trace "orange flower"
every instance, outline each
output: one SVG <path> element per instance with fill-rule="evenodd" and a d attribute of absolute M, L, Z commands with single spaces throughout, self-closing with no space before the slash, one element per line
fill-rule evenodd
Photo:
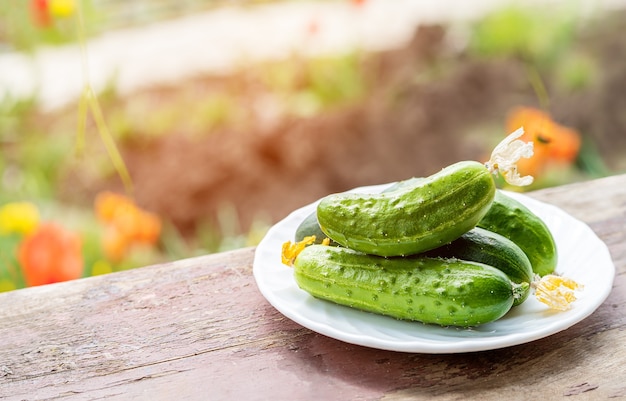
<path fill-rule="evenodd" d="M 124 257 L 126 253 L 129 246 L 129 240 L 119 231 L 111 226 L 107 226 L 102 238 L 102 246 L 104 253 L 109 260 L 116 261 L 121 261 Z"/>
<path fill-rule="evenodd" d="M 76 234 L 72 233 L 53 223 L 44 223 L 36 231 L 24 238 L 18 249 L 18 260 L 22 268 L 27 286 L 35 286 L 81 278 L 83 270 L 83 263 L 81 251 L 81 240 Z"/>
<path fill-rule="evenodd" d="M 534 156 L 528 159 L 520 160 L 518 167 L 521 175 L 539 176 L 551 164 L 572 164 L 575 160 L 581 147 L 581 139 L 578 132 L 553 121 L 550 115 L 540 110 L 528 107 L 521 107 L 515 109 L 511 112 L 507 121 L 507 132 L 523 127 L 525 132 L 521 140 L 534 142 Z"/>
<path fill-rule="evenodd" d="M 159 218 L 155 215 L 147 212 L 143 212 L 138 215 L 140 221 L 136 227 L 134 234 L 134 239 L 138 242 L 149 244 L 153 244 L 156 243 L 160 235 L 161 229 L 161 222 Z"/>
<path fill-rule="evenodd" d="M 119 211 L 120 209 L 133 208 L 134 206 L 133 202 L 128 198 L 122 195 L 109 192 L 102 192 L 96 196 L 95 203 L 95 209 L 97 217 L 104 222 L 110 222 L 114 220 L 115 216 Z"/>
<path fill-rule="evenodd" d="M 103 192 L 96 197 L 95 206 L 96 214 L 106 227 L 106 231 L 103 240 L 103 248 L 108 258 L 115 261 L 120 261 L 134 244 L 145 244 L 152 245 L 157 242 L 161 232 L 161 221 L 158 216 L 141 209 L 130 199 L 122 195 L 109 192 Z"/>

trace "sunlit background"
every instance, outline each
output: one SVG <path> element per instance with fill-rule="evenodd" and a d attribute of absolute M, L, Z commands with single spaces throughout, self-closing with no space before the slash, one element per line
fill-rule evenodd
<path fill-rule="evenodd" d="M 4 1 L 0 4 L 0 291 L 51 283 L 255 245 L 268 228 L 290 212 L 329 193 L 431 174 L 453 162 L 471 159 L 485 162 L 492 148 L 506 135 L 523 125 L 526 139 L 535 143 L 535 155 L 519 167 L 536 178 L 531 190 L 626 172 L 626 1 L 490 1 L 328 0 L 324 1 L 168 0 L 40 0 Z"/>

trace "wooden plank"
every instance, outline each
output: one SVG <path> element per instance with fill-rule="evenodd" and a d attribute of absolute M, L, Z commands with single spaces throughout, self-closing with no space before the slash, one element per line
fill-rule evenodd
<path fill-rule="evenodd" d="M 626 175 L 615 175 L 604 178 L 567 185 L 548 188 L 530 193 L 531 196 L 542 201 L 557 205 L 578 219 L 592 225 L 613 219 L 619 221 L 626 215 L 626 193 L 625 189 Z"/>
<path fill-rule="evenodd" d="M 588 223 L 609 246 L 618 271 L 613 290 L 607 301 L 589 318 L 567 330 L 538 341 L 501 350 L 455 355 L 429 355 L 392 352 L 351 345 L 312 332 L 283 317 L 263 299 L 256 286 L 251 271 L 254 247 L 102 276 L 0 294 L 0 341 L 0 398 L 11 400 L 38 399 L 126 399 L 309 400 L 393 400 L 416 399 L 454 400 L 479 398 L 486 400 L 564 399 L 589 400 L 626 397 L 626 351 L 622 346 L 626 338 L 625 272 L 626 259 L 626 176 L 615 177 L 540 191 L 531 195 L 555 204 Z"/>

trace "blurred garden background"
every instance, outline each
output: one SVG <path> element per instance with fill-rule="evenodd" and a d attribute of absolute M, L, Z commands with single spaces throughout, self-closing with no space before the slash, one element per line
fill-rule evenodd
<path fill-rule="evenodd" d="M 530 190 L 626 172 L 626 1 L 438 2 L 399 0 L 250 1 L 242 0 L 136 0 L 4 0 L 0 6 L 0 292 L 101 274 L 257 244 L 269 227 L 292 211 L 329 193 L 432 174 L 448 164 L 467 159 L 483 161 L 502 137 L 523 125 L 527 139 L 535 142 L 535 156 L 520 167 L 537 178 Z"/>

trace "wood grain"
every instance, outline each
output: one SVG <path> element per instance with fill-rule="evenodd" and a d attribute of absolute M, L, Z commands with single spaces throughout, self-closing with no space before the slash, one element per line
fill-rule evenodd
<path fill-rule="evenodd" d="M 262 298 L 252 276 L 253 247 L 69 282 L 0 294 L 0 398 L 10 400 L 62 399 L 67 400 L 360 400 L 503 400 L 551 399 L 572 400 L 626 399 L 626 299 L 626 174 L 535 192 L 529 195 L 556 205 L 587 223 L 608 245 L 618 272 L 612 292 L 606 302 L 591 316 L 569 329 L 538 341 L 500 350 L 452 355 L 429 355 L 392 352 L 351 345 L 311 332 L 281 315 Z"/>

